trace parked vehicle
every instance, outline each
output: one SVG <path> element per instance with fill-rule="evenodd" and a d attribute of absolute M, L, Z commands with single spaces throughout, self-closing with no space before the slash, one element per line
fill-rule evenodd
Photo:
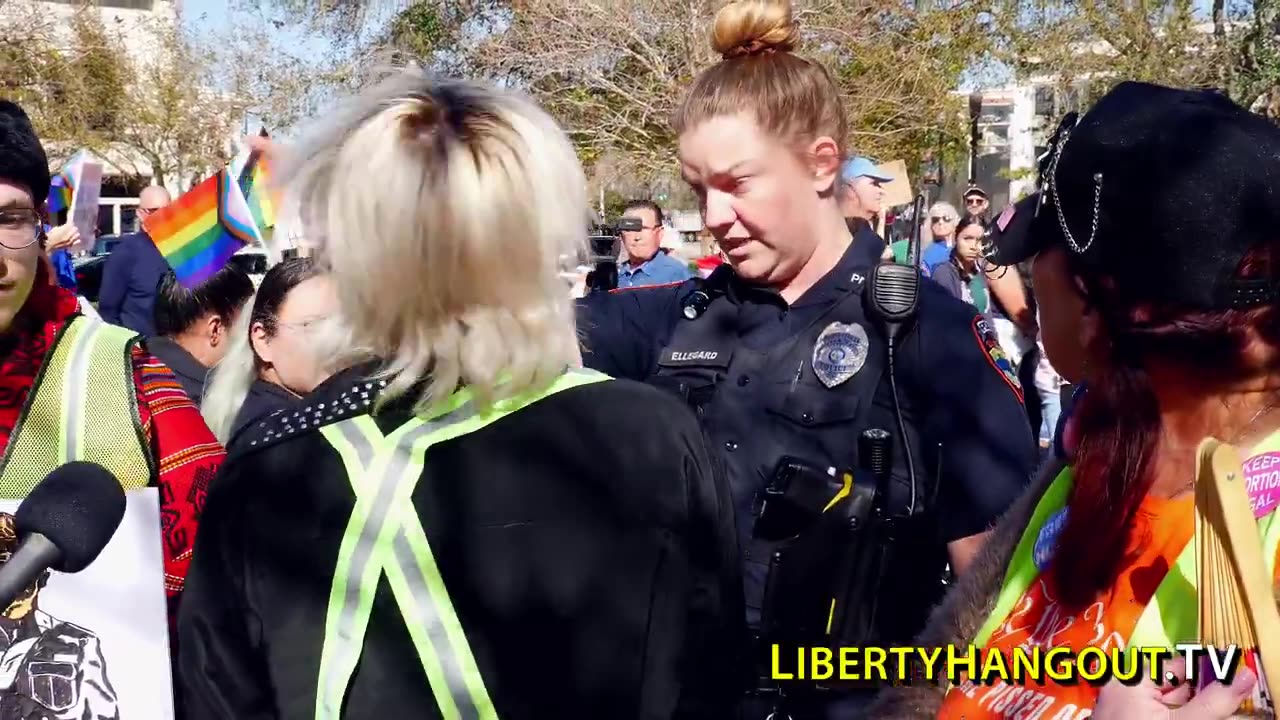
<path fill-rule="evenodd" d="M 76 258 L 74 264 L 79 292 L 87 301 L 97 304 L 99 297 L 103 271 L 108 256 L 121 237 L 115 235 L 104 235 L 99 238 L 91 254 Z M 256 287 L 260 283 L 270 265 L 264 248 L 249 246 L 239 251 L 231 258 L 230 263 L 238 267 L 248 274 Z"/>

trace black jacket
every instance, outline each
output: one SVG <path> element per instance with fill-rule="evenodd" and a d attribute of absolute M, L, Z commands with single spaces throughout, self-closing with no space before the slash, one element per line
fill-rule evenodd
<path fill-rule="evenodd" d="M 209 370 L 176 342 L 168 337 L 155 337 L 146 341 L 146 347 L 153 355 L 172 370 L 186 393 L 197 407 L 201 405 L 203 391 Z"/>
<path fill-rule="evenodd" d="M 153 315 L 154 300 L 160 282 L 170 267 L 150 237 L 143 231 L 122 236 L 105 262 L 97 310 L 105 322 L 125 327 L 145 336 L 155 335 Z"/>
<path fill-rule="evenodd" d="M 275 412 L 287 409 L 295 409 L 301 401 L 297 396 L 277 385 L 259 379 L 253 382 L 233 422 L 233 426 L 226 445 L 230 449 L 251 434 L 250 429 L 256 423 L 262 421 Z"/>
<path fill-rule="evenodd" d="M 412 500 L 488 691 L 503 720 L 726 718 L 739 693 L 743 608 L 732 512 L 727 488 L 690 410 L 658 390 L 628 381 L 608 381 L 562 391 L 476 431 L 431 447 Z M 208 496 L 179 617 L 179 679 L 188 718 L 313 718 L 327 604 L 340 543 L 353 509 L 353 494 L 339 456 L 314 426 L 301 430 L 294 419 L 292 432 L 276 422 L 233 450 Z M 347 692 L 344 716 L 363 718 L 440 718 L 428 682 L 385 576 L 380 581 L 360 661 Z M 353 370 L 330 379 L 306 399 L 303 419 L 322 409 L 326 424 L 353 414 L 327 415 L 361 377 Z M 397 403 L 375 417 L 380 430 L 387 434 L 409 418 L 407 403 Z"/>

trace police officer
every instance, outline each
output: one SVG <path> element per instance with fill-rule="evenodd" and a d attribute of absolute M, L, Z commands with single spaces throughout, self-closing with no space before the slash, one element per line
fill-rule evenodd
<path fill-rule="evenodd" d="M 835 186 L 848 132 L 838 90 L 824 67 L 791 54 L 799 36 L 788 4 L 764 0 L 740 0 L 723 7 L 715 21 L 712 45 L 724 58 L 695 80 L 675 118 L 682 174 L 700 200 L 706 224 L 729 260 L 706 280 L 600 294 L 579 300 L 585 364 L 618 377 L 642 379 L 676 390 L 694 407 L 728 468 L 745 564 L 748 621 L 760 628 L 767 581 L 777 545 L 753 537 L 761 493 L 787 463 L 839 471 L 859 467 L 858 437 L 867 428 L 892 430 L 894 461 L 886 499 L 888 513 L 910 519 L 896 539 L 896 557 L 879 584 L 881 605 L 871 639 L 879 643 L 908 642 L 938 596 L 945 563 L 963 575 L 995 521 L 1024 488 L 1037 457 L 1018 380 L 990 325 L 930 281 L 922 281 L 915 324 L 896 335 L 891 356 L 887 329 L 869 312 L 863 286 L 885 247 L 850 236 L 839 207 Z M 845 693 L 842 710 L 823 700 L 806 716 L 788 708 L 793 717 L 853 716 L 870 693 Z"/>

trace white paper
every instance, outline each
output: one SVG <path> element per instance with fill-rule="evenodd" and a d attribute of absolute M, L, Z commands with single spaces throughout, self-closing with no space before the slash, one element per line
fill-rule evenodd
<path fill-rule="evenodd" d="M 73 170 L 74 191 L 72 199 L 70 219 L 80 232 L 80 241 L 68 249 L 73 253 L 92 249 L 96 241 L 98 221 L 98 208 L 100 196 L 102 173 L 102 166 L 86 157 Z"/>
<path fill-rule="evenodd" d="M 0 660 L 0 712 L 5 720 L 84 718 L 115 718 L 122 720 L 172 720 L 174 716 L 163 571 L 158 489 L 149 488 L 127 492 L 127 511 L 114 537 L 93 564 L 76 575 L 52 572 L 47 584 L 37 595 L 35 620 L 42 633 L 9 643 L 6 632 L 0 632 L 0 647 L 8 645 Z M 19 500 L 0 500 L 0 511 L 15 513 Z M 28 698 L 42 694 L 55 708 L 45 709 Z M 11 710 L 19 696 L 29 712 Z M 34 649 L 42 642 L 43 652 Z"/>

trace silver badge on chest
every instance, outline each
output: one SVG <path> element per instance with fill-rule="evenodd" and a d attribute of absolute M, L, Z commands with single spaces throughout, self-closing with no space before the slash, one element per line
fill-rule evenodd
<path fill-rule="evenodd" d="M 830 388 L 845 382 L 858 373 L 865 364 L 869 348 L 869 341 L 865 329 L 859 324 L 845 324 L 836 322 L 829 325 L 823 330 L 815 345 L 812 360 L 812 365 L 815 375 L 826 387 Z"/>

